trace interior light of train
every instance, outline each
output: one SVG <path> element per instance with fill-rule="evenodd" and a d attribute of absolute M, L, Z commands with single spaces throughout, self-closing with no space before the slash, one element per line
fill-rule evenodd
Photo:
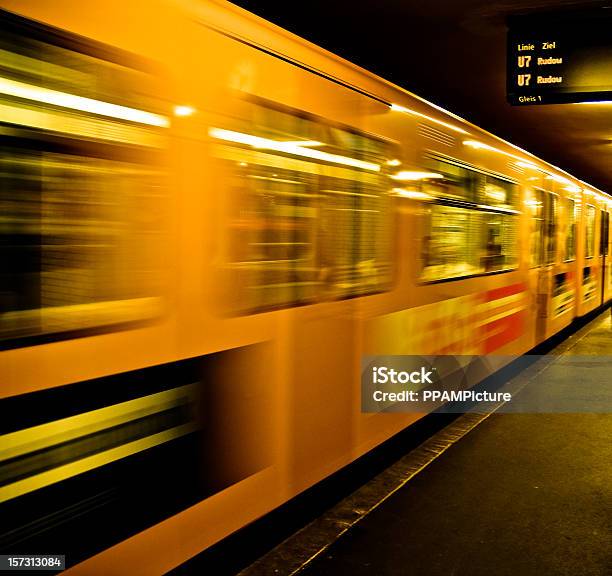
<path fill-rule="evenodd" d="M 185 105 L 177 105 L 176 107 L 175 105 L 173 112 L 175 116 L 181 117 L 185 117 L 193 115 L 195 112 L 195 108 Z"/>
<path fill-rule="evenodd" d="M 412 199 L 421 200 L 432 200 L 433 198 L 432 196 L 426 193 L 420 191 L 414 190 L 408 190 L 400 188 L 393 188 L 392 192 L 399 196 Z"/>
<path fill-rule="evenodd" d="M 574 185 L 571 185 L 571 184 L 565 187 L 564 186 L 564 190 L 574 193 L 580 192 L 580 188 Z"/>
<path fill-rule="evenodd" d="M 319 141 L 310 140 L 306 140 L 302 141 L 296 140 L 294 141 L 284 141 L 285 144 L 290 144 L 303 147 L 313 147 L 322 146 L 325 144 Z"/>
<path fill-rule="evenodd" d="M 506 194 L 504 191 L 500 191 L 492 189 L 487 189 L 485 193 L 488 197 L 492 198 L 500 202 L 505 202 L 506 200 Z"/>
<path fill-rule="evenodd" d="M 356 159 L 349 157 L 333 154 L 286 142 L 273 140 L 239 132 L 217 128 L 209 128 L 209 135 L 214 138 L 230 142 L 251 146 L 259 149 L 272 150 L 309 158 L 324 161 L 340 164 L 371 171 L 379 172 L 381 167 L 377 164 Z"/>
<path fill-rule="evenodd" d="M 413 115 L 424 118 L 432 122 L 443 126 L 454 131 L 464 134 L 468 134 L 469 132 L 457 126 L 450 124 L 427 115 L 410 109 L 400 105 L 392 104 L 390 106 L 390 110 L 404 113 Z"/>
<path fill-rule="evenodd" d="M 79 96 L 54 90 L 43 88 L 4 78 L 0 78 L 0 93 L 10 96 L 94 114 L 97 115 L 126 120 L 137 123 L 160 127 L 169 127 L 169 122 L 166 117 L 146 111 Z"/>
<path fill-rule="evenodd" d="M 500 212 L 514 214 L 520 214 L 520 211 L 515 210 L 507 208 L 503 208 L 498 206 L 493 206 L 481 204 L 476 204 L 479 209 L 487 210 L 491 210 L 496 212 Z"/>
<path fill-rule="evenodd" d="M 402 181 L 414 181 L 428 179 L 436 179 L 445 178 L 442 174 L 430 172 L 410 171 L 401 171 L 389 177 L 393 178 L 391 179 Z"/>
<path fill-rule="evenodd" d="M 524 202 L 526 206 L 533 207 L 541 206 L 542 204 L 542 202 L 535 200 L 525 200 L 525 202 Z"/>
<path fill-rule="evenodd" d="M 397 159 L 392 159 L 387 161 L 387 165 L 392 166 L 397 166 L 401 165 L 401 161 Z"/>

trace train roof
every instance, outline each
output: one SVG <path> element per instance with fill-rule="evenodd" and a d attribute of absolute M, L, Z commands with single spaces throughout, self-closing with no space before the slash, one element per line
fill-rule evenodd
<path fill-rule="evenodd" d="M 610 198 L 609 194 L 577 178 L 568 172 L 536 156 L 530 152 L 411 92 L 291 32 L 225 0 L 188 1 L 180 0 L 189 12 L 208 26 L 229 36 L 237 38 L 259 49 L 327 77 L 336 82 L 399 110 L 411 104 L 410 112 L 438 124 L 459 124 L 467 133 L 465 138 L 469 141 L 469 135 L 484 137 L 511 150 L 500 150 L 485 141 L 482 147 L 495 150 L 520 161 L 538 163 L 547 167 L 543 171 L 564 178 L 569 178 L 582 187 Z"/>

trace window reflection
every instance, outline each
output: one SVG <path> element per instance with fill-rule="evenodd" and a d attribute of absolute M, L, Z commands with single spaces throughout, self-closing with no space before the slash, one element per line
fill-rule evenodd
<path fill-rule="evenodd" d="M 539 189 L 532 189 L 526 202 L 530 212 L 530 259 L 532 267 L 540 266 L 556 262 L 556 241 L 558 209 L 558 198 L 554 193 Z"/>
<path fill-rule="evenodd" d="M 516 215 L 497 213 L 484 213 L 482 216 L 484 225 L 483 228 L 486 239 L 484 254 L 481 258 L 481 264 L 485 272 L 501 270 L 512 268 L 516 265 L 517 242 Z"/>
<path fill-rule="evenodd" d="M 428 218 L 429 224 L 423 243 L 422 263 L 423 267 L 422 280 L 431 280 L 471 275 L 482 271 L 478 258 L 478 242 L 473 240 L 479 237 L 479 223 L 480 213 L 466 209 L 442 205 L 432 205 L 429 210 Z"/>
<path fill-rule="evenodd" d="M 539 189 L 533 189 L 530 193 L 527 203 L 530 215 L 530 261 L 532 267 L 539 266 L 543 263 L 543 241 L 544 219 L 544 191 Z"/>
<path fill-rule="evenodd" d="M 160 175 L 146 166 L 107 159 L 4 147 L 2 151 L 0 187 L 0 251 L 2 262 L 0 297 L 0 329 L 3 337 L 19 337 L 89 327 L 148 316 L 155 312 L 154 300 L 148 298 L 160 292 L 161 228 L 161 198 L 156 185 Z"/>
<path fill-rule="evenodd" d="M 308 114 L 260 101 L 246 100 L 240 102 L 240 118 L 218 118 L 223 128 L 212 127 L 209 132 L 214 144 L 213 153 L 221 160 L 232 183 L 233 199 L 230 205 L 229 267 L 236 287 L 236 306 L 246 312 L 310 302 L 320 297 L 343 298 L 385 290 L 391 279 L 391 250 L 392 232 L 390 170 L 389 160 L 397 157 L 397 151 L 388 143 L 352 130 L 337 126 Z"/>
<path fill-rule="evenodd" d="M 5 27 L 0 38 L 0 52 L 2 120 L 6 126 L 0 159 L 0 341 L 54 334 L 68 334 L 80 330 L 150 318 L 161 312 L 162 270 L 165 263 L 164 216 L 166 205 L 165 180 L 160 159 L 166 141 L 162 128 L 168 124 L 153 86 L 156 79 L 128 56 L 83 40 L 76 42 L 58 34 L 50 34 L 42 27 L 13 23 Z"/>
<path fill-rule="evenodd" d="M 591 205 L 586 205 L 586 224 L 585 233 L 586 237 L 585 250 L 585 257 L 589 258 L 594 256 L 595 236 L 595 225 L 596 211 L 595 207 Z"/>
<path fill-rule="evenodd" d="M 517 215 L 514 210 L 516 199 L 516 184 L 498 177 L 480 172 L 445 159 L 435 158 L 427 160 L 427 167 L 444 177 L 424 181 L 418 190 L 434 200 L 427 207 L 421 253 L 421 279 L 427 281 L 441 280 L 510 269 L 516 266 L 517 234 Z"/>
<path fill-rule="evenodd" d="M 566 234 L 566 243 L 565 260 L 570 261 L 574 260 L 576 251 L 575 243 L 576 225 L 576 204 L 574 200 L 567 197 L 566 202 L 567 227 Z"/>

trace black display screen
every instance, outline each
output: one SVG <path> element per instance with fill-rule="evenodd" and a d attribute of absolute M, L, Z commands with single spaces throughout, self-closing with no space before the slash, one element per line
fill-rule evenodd
<path fill-rule="evenodd" d="M 544 14 L 514 17 L 508 19 L 507 56 L 507 95 L 509 103 L 518 105 L 567 103 L 612 100 L 612 9 L 602 10 L 596 12 Z"/>

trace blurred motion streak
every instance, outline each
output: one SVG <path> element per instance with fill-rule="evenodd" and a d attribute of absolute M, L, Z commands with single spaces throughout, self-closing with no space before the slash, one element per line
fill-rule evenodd
<path fill-rule="evenodd" d="M 0 176 L 0 252 L 3 265 L 0 274 L 0 342 L 136 321 L 156 316 L 161 312 L 162 270 L 167 259 L 164 252 L 166 190 L 165 177 L 157 156 L 164 135 L 155 129 L 169 126 L 167 118 L 144 108 L 159 108 L 152 96 L 142 97 L 142 88 L 151 82 L 144 73 L 96 58 L 94 45 L 82 53 L 19 34 L 19 26 L 7 25 L 0 41 L 0 100 L 1 141 Z"/>
<path fill-rule="evenodd" d="M 189 412 L 189 404 L 194 402 L 195 385 L 187 385 L 178 388 L 19 431 L 3 436 L 0 451 L 0 503 L 138 452 L 194 431 L 196 427 L 194 417 Z"/>
<path fill-rule="evenodd" d="M 6 552 L 65 553 L 71 574 L 164 574 L 288 501 L 408 427 L 423 414 L 368 414 L 360 412 L 360 361 L 364 355 L 520 355 L 611 299 L 609 196 L 467 122 L 228 3 L 215 0 L 89 0 L 85 10 L 70 0 L 0 0 L 0 26 L 0 347 L 0 547 Z"/>

